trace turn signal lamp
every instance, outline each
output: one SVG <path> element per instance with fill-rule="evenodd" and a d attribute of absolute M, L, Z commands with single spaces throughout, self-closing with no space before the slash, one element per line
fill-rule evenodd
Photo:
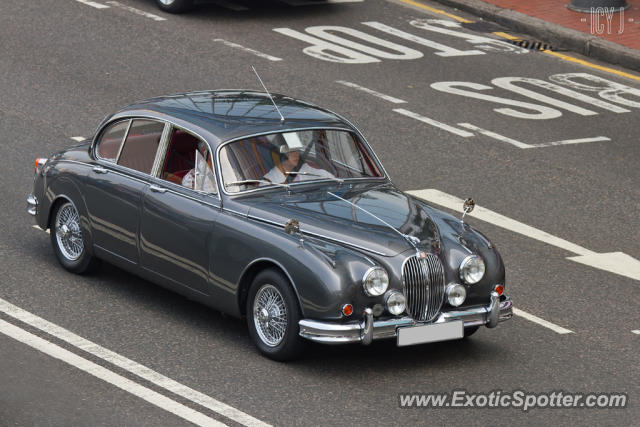
<path fill-rule="evenodd" d="M 353 311 L 353 306 L 350 304 L 345 304 L 342 308 L 342 312 L 345 316 L 349 316 L 352 315 Z"/>
<path fill-rule="evenodd" d="M 496 285 L 494 289 L 496 293 L 500 296 L 503 294 L 504 290 L 503 286 L 501 285 Z"/>

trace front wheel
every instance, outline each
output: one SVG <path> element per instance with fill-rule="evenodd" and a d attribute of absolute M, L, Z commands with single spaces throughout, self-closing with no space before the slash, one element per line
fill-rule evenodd
<path fill-rule="evenodd" d="M 472 335 L 479 330 L 479 326 L 473 326 L 471 327 L 464 328 L 464 338 L 470 337 Z"/>
<path fill-rule="evenodd" d="M 156 0 L 157 4 L 160 9 L 170 13 L 180 13 L 185 11 L 192 7 L 193 3 L 193 0 Z"/>
<path fill-rule="evenodd" d="M 249 333 L 254 343 L 263 355 L 278 361 L 284 361 L 294 359 L 300 355 L 304 347 L 303 338 L 299 336 L 299 322 L 301 315 L 297 299 L 289 282 L 279 271 L 269 269 L 259 273 L 254 280 L 249 291 L 246 310 Z"/>
<path fill-rule="evenodd" d="M 83 236 L 79 214 L 74 204 L 70 201 L 66 201 L 58 204 L 53 213 L 50 226 L 50 235 L 53 248 L 57 258 L 61 265 L 66 269 L 74 273 L 80 274 L 87 273 L 96 269 L 99 265 L 99 260 L 91 255 L 88 251 Z"/>

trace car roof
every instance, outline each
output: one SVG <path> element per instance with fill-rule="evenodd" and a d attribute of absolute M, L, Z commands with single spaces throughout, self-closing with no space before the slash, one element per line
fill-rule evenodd
<path fill-rule="evenodd" d="M 282 123 L 280 117 L 267 93 L 247 90 L 218 90 L 214 91 L 200 91 L 157 97 L 137 102 L 118 111 L 113 117 L 142 114 L 172 121 L 179 126 L 184 126 L 201 134 L 206 133 L 213 144 L 256 134 L 307 128 L 344 128 L 357 131 L 351 124 L 339 115 L 310 103 L 279 94 L 270 94 L 285 119 Z"/>

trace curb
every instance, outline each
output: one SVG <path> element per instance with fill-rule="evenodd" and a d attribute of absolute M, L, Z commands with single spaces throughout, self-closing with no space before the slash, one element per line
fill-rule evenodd
<path fill-rule="evenodd" d="M 611 63 L 620 65 L 635 71 L 640 71 L 640 50 L 633 49 L 577 30 L 572 29 L 518 12 L 486 3 L 480 0 L 433 0 L 439 3 L 469 12 L 512 29 L 519 32 L 526 33 L 554 45 L 569 49 L 578 53 Z"/>

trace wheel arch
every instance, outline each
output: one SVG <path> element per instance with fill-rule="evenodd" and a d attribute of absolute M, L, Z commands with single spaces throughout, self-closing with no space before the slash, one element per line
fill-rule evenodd
<path fill-rule="evenodd" d="M 295 295 L 302 317 L 304 317 L 303 306 L 302 306 L 299 293 L 295 283 L 290 274 L 284 266 L 276 260 L 269 258 L 259 258 L 254 260 L 246 266 L 241 275 L 238 285 L 237 298 L 238 308 L 241 315 L 246 315 L 246 305 L 249 289 L 254 279 L 260 272 L 270 268 L 274 269 L 284 274 L 291 286 Z"/>

